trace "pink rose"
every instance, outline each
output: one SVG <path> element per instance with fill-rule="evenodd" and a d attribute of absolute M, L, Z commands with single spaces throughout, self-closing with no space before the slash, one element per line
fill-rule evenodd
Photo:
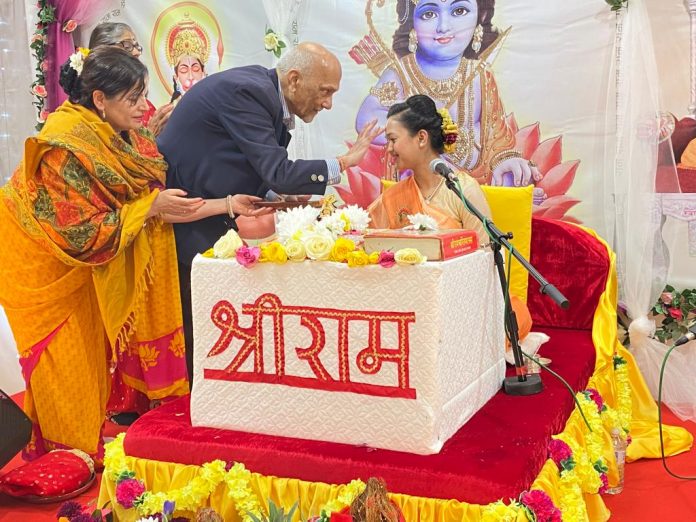
<path fill-rule="evenodd" d="M 41 110 L 37 119 L 38 119 L 39 123 L 41 123 L 45 122 L 49 114 L 49 111 L 45 110 Z"/>
<path fill-rule="evenodd" d="M 236 249 L 235 256 L 238 263 L 246 268 L 250 268 L 255 265 L 258 261 L 260 256 L 260 247 L 251 247 L 243 246 Z"/>
<path fill-rule="evenodd" d="M 71 33 L 72 32 L 76 29 L 78 25 L 76 21 L 71 19 L 64 23 L 62 30 L 67 33 Z"/>
<path fill-rule="evenodd" d="M 36 95 L 37 96 L 44 98 L 47 96 L 47 91 L 44 85 L 37 84 L 32 87 L 32 93 Z"/>
<path fill-rule="evenodd" d="M 46 72 L 49 68 L 48 63 L 48 59 L 47 61 L 46 59 L 42 61 L 40 67 L 43 72 Z"/>
<path fill-rule="evenodd" d="M 379 255 L 378 264 L 385 268 L 390 268 L 396 263 L 394 253 L 390 251 L 381 251 Z"/>
<path fill-rule="evenodd" d="M 679 321 L 683 320 L 683 316 L 682 311 L 678 308 L 670 308 L 669 311 L 669 315 L 673 318 Z"/>
<path fill-rule="evenodd" d="M 44 36 L 40 33 L 36 33 L 32 36 L 31 43 L 34 43 L 38 41 L 44 42 Z"/>
<path fill-rule="evenodd" d="M 669 305 L 671 304 L 673 300 L 673 295 L 669 292 L 663 292 L 660 297 L 660 299 L 664 304 Z"/>
<path fill-rule="evenodd" d="M 119 504 L 125 508 L 128 509 L 132 508 L 135 500 L 143 494 L 145 490 L 144 484 L 138 480 L 130 478 L 131 479 L 126 479 L 119 482 L 116 488 L 116 498 Z"/>

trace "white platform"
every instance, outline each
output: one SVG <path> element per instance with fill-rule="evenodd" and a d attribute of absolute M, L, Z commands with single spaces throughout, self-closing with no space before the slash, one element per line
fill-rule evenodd
<path fill-rule="evenodd" d="M 499 390 L 504 374 L 503 301 L 490 253 L 480 251 L 454 260 L 411 266 L 349 268 L 346 264 L 307 261 L 282 265 L 260 264 L 248 270 L 233 261 L 197 257 L 192 264 L 192 290 L 195 346 L 191 416 L 193 425 L 376 447 L 422 454 L 438 453 L 444 443 Z"/>

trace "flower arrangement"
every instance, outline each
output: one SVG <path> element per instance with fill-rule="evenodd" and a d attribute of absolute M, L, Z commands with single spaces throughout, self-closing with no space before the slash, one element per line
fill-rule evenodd
<path fill-rule="evenodd" d="M 667 285 L 658 300 L 652 308 L 651 313 L 655 316 L 663 316 L 661 324 L 656 328 L 655 335 L 661 342 L 672 342 L 686 333 L 689 325 L 696 317 L 696 289 L 686 289 L 680 292 L 670 285 Z"/>
<path fill-rule="evenodd" d="M 56 514 L 57 522 L 100 522 L 104 520 L 111 520 L 111 515 L 110 511 L 97 509 L 89 511 L 88 507 L 74 501 L 67 501 L 61 505 Z"/>
<path fill-rule="evenodd" d="M 236 462 L 228 467 L 221 459 L 202 464 L 200 474 L 182 488 L 165 492 L 153 493 L 147 490 L 143 483 L 128 466 L 123 447 L 125 434 L 119 434 L 113 441 L 105 445 L 104 476 L 116 483 L 116 497 L 118 504 L 127 509 L 135 508 L 141 517 L 148 517 L 158 521 L 175 522 L 174 511 L 197 512 L 219 485 L 224 482 L 228 490 L 227 494 L 233 502 L 242 522 L 252 522 L 267 519 L 259 499 L 250 487 L 251 472 L 241 463 Z M 328 521 L 332 513 L 340 511 L 350 504 L 365 488 L 365 483 L 359 480 L 354 480 L 341 487 L 338 497 L 322 506 L 320 520 Z M 74 521 L 70 518 L 68 522 L 88 522 L 88 519 Z M 149 518 L 141 518 L 140 521 L 147 522 Z"/>
<path fill-rule="evenodd" d="M 294 208 L 278 213 L 276 226 L 277 240 L 263 243 L 257 247 L 247 247 L 234 230 L 230 230 L 216 242 L 212 249 L 202 255 L 222 259 L 235 259 L 242 266 L 250 268 L 259 263 L 285 264 L 287 262 L 302 262 L 306 260 L 346 263 L 351 268 L 378 264 L 386 269 L 396 265 L 414 265 L 423 263 L 428 259 L 414 248 L 406 248 L 393 252 L 384 251 L 367 254 L 361 246 L 361 236 L 367 229 L 370 219 L 368 213 L 354 204 L 345 208 L 333 210 L 322 217 L 320 209 L 308 206 Z M 428 219 L 421 219 L 416 216 L 430 219 L 437 230 L 437 224 L 426 216 L 418 215 L 413 217 L 414 226 L 433 227 Z"/>
<path fill-rule="evenodd" d="M 266 28 L 264 39 L 264 47 L 266 51 L 271 52 L 277 57 L 275 58 L 280 58 L 282 51 L 286 46 L 285 42 L 281 39 L 279 35 L 270 28 Z"/>
<path fill-rule="evenodd" d="M 550 497 L 544 492 L 540 490 L 523 491 L 518 500 L 511 500 L 509 504 L 499 501 L 485 506 L 482 511 L 482 522 L 517 522 L 521 514 L 526 515 L 527 520 L 538 522 L 561 522 L 561 510 L 555 506 Z"/>
<path fill-rule="evenodd" d="M 36 130 L 40 131 L 49 113 L 44 109 L 47 95 L 46 82 L 46 74 L 49 66 L 46 57 L 47 33 L 47 27 L 52 23 L 56 22 L 55 11 L 55 7 L 46 0 L 38 0 L 37 5 L 38 10 L 36 27 L 29 46 L 36 61 L 36 72 L 35 79 L 31 85 L 31 90 L 35 98 L 33 104 L 36 108 L 37 112 L 37 121 Z"/>

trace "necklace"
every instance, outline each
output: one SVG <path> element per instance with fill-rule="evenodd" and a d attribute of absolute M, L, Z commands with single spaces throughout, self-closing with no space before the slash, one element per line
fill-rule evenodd
<path fill-rule="evenodd" d="M 403 58 L 403 63 L 407 74 L 413 85 L 415 92 L 428 94 L 432 98 L 443 101 L 448 108 L 461 93 L 468 82 L 466 81 L 467 77 L 465 73 L 468 64 L 468 60 L 462 58 L 456 71 L 448 78 L 438 80 L 429 78 L 425 76 L 417 62 L 414 54 L 410 54 Z"/>
<path fill-rule="evenodd" d="M 444 181 L 443 177 L 436 186 L 430 193 L 428 196 L 423 196 L 424 200 L 426 203 L 430 203 L 431 200 L 441 187 Z"/>

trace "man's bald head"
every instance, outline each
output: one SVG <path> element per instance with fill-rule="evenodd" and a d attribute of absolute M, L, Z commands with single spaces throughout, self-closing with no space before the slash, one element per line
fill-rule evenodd
<path fill-rule="evenodd" d="M 342 73 L 340 63 L 337 57 L 322 45 L 314 42 L 303 42 L 286 52 L 277 65 L 278 74 L 284 96 L 290 110 L 305 122 L 310 122 L 321 109 L 331 109 L 333 95 L 339 88 Z"/>

